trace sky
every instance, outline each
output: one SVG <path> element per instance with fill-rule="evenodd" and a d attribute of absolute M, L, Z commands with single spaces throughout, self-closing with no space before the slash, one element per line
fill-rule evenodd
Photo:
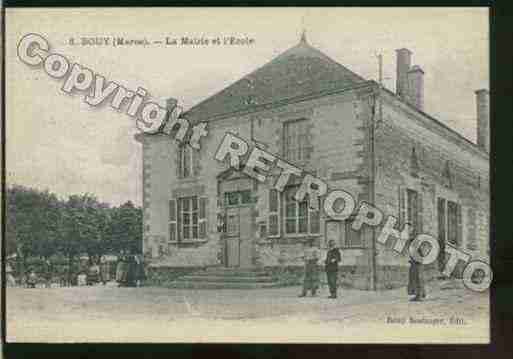
<path fill-rule="evenodd" d="M 84 93 L 66 94 L 60 90 L 63 81 L 49 77 L 41 67 L 32 68 L 21 62 L 16 55 L 17 42 L 27 33 L 41 34 L 47 39 L 53 52 L 58 53 L 130 89 L 145 88 L 153 99 L 161 103 L 172 96 L 186 109 L 229 85 L 298 43 L 302 30 L 306 31 L 308 42 L 338 62 L 367 79 L 378 79 L 377 53 L 383 54 L 384 86 L 395 92 L 395 49 L 406 47 L 412 51 L 412 65 L 420 65 L 425 73 L 425 111 L 475 142 L 476 122 L 475 89 L 489 88 L 488 10 L 484 8 L 157 8 L 136 9 L 121 8 L 82 9 L 7 9 L 6 21 L 6 184 L 19 184 L 55 192 L 62 198 L 79 193 L 93 193 L 102 201 L 117 205 L 128 200 L 142 204 L 142 148 L 133 136 L 137 133 L 134 121 L 124 112 L 117 112 L 107 106 L 92 108 L 84 102 Z M 70 37 L 80 43 L 81 37 L 114 37 L 133 39 L 161 40 L 185 37 L 207 38 L 231 36 L 255 39 L 250 46 L 166 46 L 162 45 L 117 47 L 69 45 Z"/>

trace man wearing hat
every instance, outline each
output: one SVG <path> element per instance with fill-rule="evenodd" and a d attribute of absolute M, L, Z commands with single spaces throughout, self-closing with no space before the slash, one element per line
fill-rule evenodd
<path fill-rule="evenodd" d="M 319 286 L 319 277 L 318 260 L 319 256 L 318 251 L 314 244 L 314 240 L 311 239 L 304 243 L 305 247 L 304 252 L 303 259 L 305 263 L 304 272 L 304 276 L 302 292 L 298 297 L 305 297 L 310 290 L 313 297 L 315 296 Z"/>
<path fill-rule="evenodd" d="M 337 289 L 338 269 L 338 265 L 341 260 L 341 256 L 338 248 L 335 247 L 335 240 L 329 240 L 328 245 L 328 250 L 325 263 L 325 267 L 330 294 L 329 298 L 337 298 Z"/>

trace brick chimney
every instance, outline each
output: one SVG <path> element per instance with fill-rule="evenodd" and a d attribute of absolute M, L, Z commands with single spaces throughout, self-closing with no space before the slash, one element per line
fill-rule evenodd
<path fill-rule="evenodd" d="M 408 81 L 408 96 L 407 101 L 418 109 L 423 111 L 424 101 L 424 72 L 418 65 L 414 65 L 407 73 Z"/>
<path fill-rule="evenodd" d="M 410 70 L 411 62 L 411 51 L 405 48 L 400 49 L 396 50 L 396 64 L 397 68 L 396 73 L 396 94 L 400 97 L 404 99 L 408 98 L 408 86 L 409 88 L 408 79 L 408 71 Z"/>
<path fill-rule="evenodd" d="M 489 91 L 485 89 L 482 89 L 475 91 L 476 96 L 477 114 L 477 145 L 482 149 L 489 153 L 490 149 L 490 134 L 489 111 Z"/>
<path fill-rule="evenodd" d="M 396 74 L 396 93 L 400 98 L 414 106 L 419 110 L 423 110 L 424 100 L 424 79 L 423 81 L 424 72 L 420 67 L 416 65 L 412 67 L 411 64 L 412 53 L 409 49 L 404 48 L 396 50 L 397 73 Z"/>

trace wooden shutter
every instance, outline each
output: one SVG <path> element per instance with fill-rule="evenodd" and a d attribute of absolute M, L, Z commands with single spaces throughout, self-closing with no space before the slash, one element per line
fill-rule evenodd
<path fill-rule="evenodd" d="M 304 142 L 305 150 L 304 160 L 310 160 L 312 156 L 313 152 L 313 139 L 312 132 L 313 124 L 311 124 L 309 120 L 304 120 L 306 126 L 305 133 L 305 144 Z"/>
<path fill-rule="evenodd" d="M 183 148 L 181 145 L 177 145 L 177 150 L 176 169 L 176 175 L 178 179 L 182 178 L 182 154 Z"/>
<path fill-rule="evenodd" d="M 199 150 L 193 149 L 191 146 L 190 150 L 192 151 L 192 162 L 193 160 L 192 167 L 192 175 L 194 176 L 198 176 L 200 171 L 201 165 L 201 154 Z"/>
<path fill-rule="evenodd" d="M 468 227 L 467 236 L 468 240 L 467 245 L 467 249 L 472 250 L 476 250 L 478 249 L 476 236 L 476 213 L 474 209 L 472 208 L 468 208 L 467 211 L 467 229 Z"/>
<path fill-rule="evenodd" d="M 398 207 L 399 211 L 398 214 L 399 222 L 401 227 L 403 226 L 406 220 L 406 196 L 405 189 L 402 185 L 398 186 Z"/>
<path fill-rule="evenodd" d="M 199 239 L 203 239 L 207 238 L 207 210 L 208 198 L 204 197 L 203 197 L 199 199 Z"/>
<path fill-rule="evenodd" d="M 178 236 L 177 215 L 177 201 L 175 200 L 170 200 L 169 203 L 169 238 L 171 242 L 175 242 L 178 240 Z"/>
<path fill-rule="evenodd" d="M 461 249 L 462 243 L 462 208 L 460 204 L 457 204 L 456 210 L 457 209 L 456 215 L 457 215 L 456 221 L 457 231 L 457 241 L 458 247 L 460 247 Z"/>
<path fill-rule="evenodd" d="M 423 199 L 422 192 L 420 191 L 418 192 L 417 193 L 417 229 L 416 234 L 424 233 L 423 232 Z"/>
<path fill-rule="evenodd" d="M 438 239 L 440 246 L 440 253 L 438 257 L 438 267 L 440 271 L 443 271 L 445 262 L 445 254 L 446 232 L 446 201 L 442 198 L 438 198 L 437 208 L 438 216 Z"/>
<path fill-rule="evenodd" d="M 269 237 L 276 237 L 280 235 L 280 195 L 278 191 L 274 189 L 269 189 L 269 218 L 268 229 Z"/>
<path fill-rule="evenodd" d="M 318 198 L 318 204 L 316 209 L 312 209 L 309 204 L 309 207 L 308 205 L 309 217 L 309 230 L 310 234 L 319 234 L 320 232 L 320 208 L 321 204 L 320 202 L 320 198 Z"/>

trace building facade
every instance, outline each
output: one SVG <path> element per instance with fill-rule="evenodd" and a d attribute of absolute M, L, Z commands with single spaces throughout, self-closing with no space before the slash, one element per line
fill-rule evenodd
<path fill-rule="evenodd" d="M 286 51 L 267 64 L 187 111 L 183 116 L 192 122 L 207 121 L 208 136 L 202 139 L 200 151 L 176 142 L 166 135 L 137 135 L 143 147 L 144 252 L 151 258 L 151 266 L 172 270 L 213 266 L 268 269 L 287 268 L 301 270 L 303 245 L 311 240 L 324 252 L 329 238 L 337 241 L 342 253 L 341 272 L 343 284 L 362 289 L 383 289 L 406 285 L 409 258 L 375 241 L 379 230 L 364 226 L 360 231 L 351 230 L 351 218 L 344 222 L 332 220 L 306 201 L 298 202 L 292 199 L 300 183 L 292 176 L 282 194 L 271 188 L 279 173 L 273 173 L 265 184 L 213 158 L 227 131 L 247 140 L 250 146 L 257 146 L 324 180 L 331 189 L 342 189 L 352 194 L 356 200 L 373 203 L 385 213 L 397 216 L 401 223 L 410 222 L 416 231 L 432 234 L 443 244 L 449 243 L 478 258 L 487 260 L 489 253 L 489 144 L 488 91 L 477 91 L 478 144 L 474 144 L 423 111 L 423 71 L 419 66 L 411 66 L 411 52 L 406 49 L 397 50 L 397 90 L 394 94 L 373 81 L 367 81 L 312 47 L 303 36 L 299 44 Z M 433 276 L 437 274 L 437 265 L 429 267 Z"/>

